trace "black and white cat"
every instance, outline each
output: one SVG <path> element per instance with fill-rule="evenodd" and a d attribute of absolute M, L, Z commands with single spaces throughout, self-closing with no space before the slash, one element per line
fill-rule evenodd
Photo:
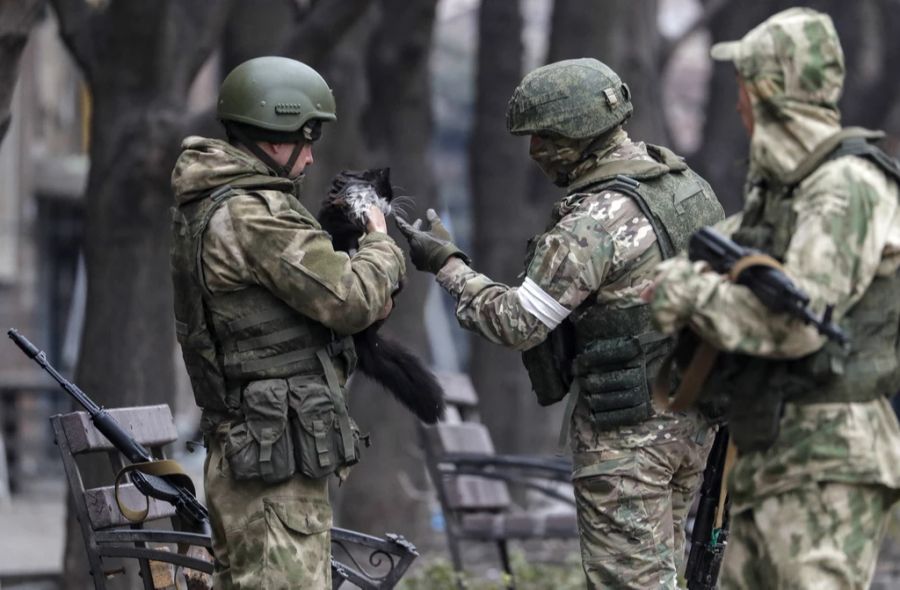
<path fill-rule="evenodd" d="M 434 423 L 443 416 L 445 406 L 442 388 L 435 377 L 419 358 L 399 343 L 377 333 L 385 320 L 381 320 L 353 336 L 358 358 L 358 369 L 391 392 L 398 401 L 425 423 Z M 334 248 L 352 254 L 358 247 L 358 241 L 364 232 L 367 220 L 367 212 L 372 205 L 378 206 L 386 217 L 402 210 L 402 206 L 412 201 L 407 197 L 394 196 L 387 168 L 356 171 L 344 170 L 334 178 L 328 195 L 322 203 L 317 217 L 324 230 L 331 235 Z M 392 299 L 401 291 L 402 285 L 392 295 Z"/>

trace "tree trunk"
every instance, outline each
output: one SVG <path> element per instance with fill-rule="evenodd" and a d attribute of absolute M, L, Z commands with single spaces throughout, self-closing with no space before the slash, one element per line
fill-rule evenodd
<path fill-rule="evenodd" d="M 3 0 L 0 4 L 0 146 L 8 130 L 11 118 L 10 107 L 18 76 L 20 58 L 32 29 L 44 12 L 45 0 Z"/>
<path fill-rule="evenodd" d="M 396 194 L 413 195 L 419 215 L 434 204 L 435 189 L 428 155 L 432 127 L 428 68 L 436 1 L 380 0 L 380 18 L 369 44 L 366 64 L 369 102 L 363 117 L 363 133 L 372 156 L 366 166 L 391 166 L 393 185 L 400 187 Z M 362 460 L 340 492 L 339 511 L 342 526 L 378 533 L 393 530 L 414 538 L 419 535 L 413 527 L 425 521 L 422 517 L 423 503 L 402 493 L 399 479 L 402 475 L 424 486 L 422 458 L 413 454 L 418 439 L 412 416 L 395 403 L 386 399 L 387 393 L 360 378 L 354 382 L 350 410 L 363 431 L 372 433 L 373 446 L 364 451 Z M 425 295 L 432 278 L 411 268 L 395 311 L 382 330 L 400 340 L 414 351 L 427 351 L 427 341 L 422 326 Z"/>
<path fill-rule="evenodd" d="M 113 1 L 100 12 L 79 0 L 54 0 L 64 40 L 85 74 L 93 99 L 90 151 L 91 166 L 85 200 L 85 257 L 88 280 L 87 308 L 76 380 L 99 404 L 111 407 L 173 402 L 174 387 L 172 297 L 168 255 L 170 191 L 169 180 L 181 137 L 180 116 L 186 110 L 189 85 L 221 33 L 228 2 L 199 5 L 172 1 L 151 3 Z M 85 561 L 78 561 L 82 543 L 70 520 L 66 559 L 66 588 L 84 588 Z M 99 466 L 87 478 L 109 471 Z"/>
<path fill-rule="evenodd" d="M 479 17 L 479 47 L 483 49 L 478 52 L 473 130 L 469 145 L 469 159 L 471 163 L 471 207 L 474 230 L 473 258 L 477 269 L 493 279 L 511 285 L 519 284 L 527 239 L 541 229 L 549 207 L 531 209 L 527 195 L 526 183 L 532 164 L 528 156 L 528 139 L 511 135 L 506 131 L 505 116 L 509 96 L 522 78 L 522 17 L 518 3 L 505 0 L 482 0 Z M 473 335 L 470 365 L 474 384 L 480 396 L 481 416 L 491 432 L 498 452 L 539 452 L 553 450 L 552 422 L 530 393 L 531 387 L 519 353 L 489 342 L 480 336 Z"/>

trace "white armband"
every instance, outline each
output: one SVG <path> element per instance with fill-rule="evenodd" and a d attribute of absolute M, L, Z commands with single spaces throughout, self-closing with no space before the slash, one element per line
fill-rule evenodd
<path fill-rule="evenodd" d="M 523 283 L 517 290 L 519 300 L 523 308 L 551 330 L 555 329 L 571 312 L 554 299 L 532 280 L 526 277 Z"/>

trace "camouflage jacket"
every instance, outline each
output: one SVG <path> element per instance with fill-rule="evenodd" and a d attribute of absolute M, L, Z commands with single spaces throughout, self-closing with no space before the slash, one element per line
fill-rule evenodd
<path fill-rule="evenodd" d="M 236 188 L 253 187 L 245 193 L 232 197 L 214 213 L 204 236 L 202 264 L 206 285 L 212 293 L 237 291 L 249 285 L 260 285 L 304 315 L 341 334 L 353 334 L 372 324 L 386 306 L 394 289 L 405 271 L 403 253 L 388 235 L 376 231 L 360 239 L 358 251 L 352 257 L 333 249 L 330 236 L 322 230 L 313 215 L 288 191 L 291 184 L 284 179 L 272 176 L 267 167 L 255 158 L 223 141 L 190 136 L 184 143 L 171 178 L 178 204 L 205 197 L 212 190 L 228 184 Z"/>
<path fill-rule="evenodd" d="M 827 304 L 835 305 L 834 317 L 837 321 L 861 298 L 876 275 L 892 275 L 900 266 L 900 205 L 897 188 L 876 165 L 857 157 L 844 157 L 824 163 L 793 190 L 790 206 L 796 218 L 783 260 L 784 271 L 810 296 L 812 309 L 821 314 Z M 836 105 L 843 81 L 843 59 L 836 39 L 814 27 L 793 27 L 790 21 L 778 27 L 780 35 L 768 35 L 743 47 L 735 64 L 751 95 L 754 117 L 750 171 L 745 198 L 745 211 L 757 206 L 761 200 L 781 198 L 777 192 L 768 188 L 783 185 L 800 162 L 820 143 L 841 129 Z M 779 438 L 770 450 L 743 455 L 735 466 L 731 479 L 734 508 L 740 510 L 773 495 L 812 481 L 835 481 L 882 484 L 900 489 L 900 431 L 886 399 L 863 403 L 787 404 L 781 420 Z M 651 306 L 658 327 L 669 334 L 687 326 L 718 349 L 777 359 L 799 358 L 820 349 L 825 340 L 814 329 L 788 317 L 769 313 L 749 290 L 705 269 L 703 264 L 677 258 L 664 262 L 658 269 L 658 283 Z M 770 44 L 773 38 L 790 40 L 791 58 L 774 60 Z M 740 214 L 723 222 L 722 230 L 730 234 L 741 224 Z"/>
<path fill-rule="evenodd" d="M 552 306 L 557 319 L 572 314 L 576 322 L 579 309 L 595 305 L 622 308 L 640 305 L 640 292 L 650 284 L 654 267 L 662 260 L 654 231 L 632 198 L 615 191 L 572 193 L 554 205 L 549 228 L 532 241 L 533 253 L 525 270 L 522 286 L 512 287 L 497 283 L 461 262 L 446 265 L 437 276 L 438 283 L 457 299 L 457 318 L 462 326 L 498 344 L 518 350 L 527 350 L 545 340 L 555 326 L 540 312 L 540 300 Z M 658 415 L 640 424 L 599 431 L 593 428 L 586 401 L 582 398 L 575 408 L 571 425 L 571 445 L 575 455 L 576 476 L 587 475 L 597 459 L 596 452 L 612 448 L 636 447 L 697 431 L 700 419 L 693 411 L 687 415 Z M 622 130 L 603 151 L 595 166 L 578 171 L 587 174 L 613 162 L 625 160 L 651 160 L 643 143 L 632 143 Z"/>

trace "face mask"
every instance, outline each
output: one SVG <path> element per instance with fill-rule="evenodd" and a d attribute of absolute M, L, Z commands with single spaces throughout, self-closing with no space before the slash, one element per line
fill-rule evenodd
<path fill-rule="evenodd" d="M 589 144 L 591 140 L 574 140 L 566 138 L 551 138 L 532 136 L 529 152 L 530 156 L 539 166 L 544 173 L 556 186 L 565 187 L 570 183 L 570 173 L 581 159 L 584 148 Z"/>

